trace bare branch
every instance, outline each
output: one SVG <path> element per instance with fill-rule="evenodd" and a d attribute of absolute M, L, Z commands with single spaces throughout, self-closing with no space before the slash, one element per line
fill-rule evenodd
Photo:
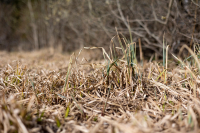
<path fill-rule="evenodd" d="M 160 21 L 162 20 L 158 19 L 155 12 L 155 7 L 154 9 L 153 3 L 151 4 L 153 12 L 154 17 L 156 21 L 163 24 L 167 24 L 171 10 L 172 5 L 174 0 L 170 0 L 169 7 L 168 6 L 168 11 L 165 21 Z"/>
<path fill-rule="evenodd" d="M 192 0 L 192 3 L 199 7 L 200 9 L 200 5 L 195 2 L 194 1 L 195 0 Z"/>

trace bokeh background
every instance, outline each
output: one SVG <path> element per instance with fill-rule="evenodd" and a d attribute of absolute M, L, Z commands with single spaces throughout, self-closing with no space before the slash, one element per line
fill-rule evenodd
<path fill-rule="evenodd" d="M 200 44 L 200 0 L 0 0 L 0 50 L 13 51 L 29 51 L 50 48 L 60 52 L 67 52 L 89 46 L 102 47 L 108 50 L 112 41 L 115 45 L 119 45 L 116 36 L 117 32 L 125 37 L 130 40 L 130 34 L 132 37 L 134 42 L 138 43 L 139 39 L 141 41 L 143 52 L 148 56 L 154 53 L 158 53 L 158 55 L 162 56 L 163 39 L 166 45 L 170 45 L 170 53 L 177 53 L 182 46 L 186 44 L 192 48 L 194 44 Z"/>

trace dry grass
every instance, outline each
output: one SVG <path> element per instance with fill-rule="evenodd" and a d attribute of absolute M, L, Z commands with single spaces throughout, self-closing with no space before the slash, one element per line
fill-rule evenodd
<path fill-rule="evenodd" d="M 106 60 L 98 61 L 88 61 L 78 54 L 72 54 L 71 57 L 62 55 L 49 55 L 48 52 L 32 53 L 25 53 L 21 54 L 17 53 L 0 53 L 0 109 L 0 132 L 21 132 L 25 133 L 29 132 L 33 133 L 38 132 L 62 133 L 67 132 L 108 132 L 112 133 L 153 132 L 200 132 L 200 114 L 199 87 L 200 79 L 197 64 L 192 59 L 182 62 L 178 57 L 180 64 L 175 60 L 170 60 L 166 59 L 166 65 L 164 68 L 161 62 L 152 61 L 140 63 L 134 58 L 129 58 L 134 49 L 129 45 L 130 49 L 124 48 L 124 52 L 131 50 L 129 54 L 117 59 L 112 58 L 105 51 L 103 54 Z M 83 50 L 82 52 L 88 53 Z"/>

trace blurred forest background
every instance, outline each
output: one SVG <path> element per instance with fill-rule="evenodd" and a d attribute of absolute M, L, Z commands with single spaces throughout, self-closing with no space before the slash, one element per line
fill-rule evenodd
<path fill-rule="evenodd" d="M 121 34 L 130 40 L 130 32 L 134 42 L 141 42 L 143 50 L 146 54 L 157 53 L 162 55 L 163 39 L 163 35 L 167 45 L 170 45 L 170 52 L 177 53 L 181 46 L 185 44 L 191 47 L 195 44 L 200 44 L 200 2 L 197 0 L 0 0 L 0 50 L 15 51 L 26 51 L 37 50 L 45 48 L 52 48 L 57 51 L 64 52 L 75 50 L 87 46 L 102 46 L 108 49 L 110 45 L 111 39 L 117 44 L 118 39 L 113 37 L 117 34 L 116 29 Z"/>

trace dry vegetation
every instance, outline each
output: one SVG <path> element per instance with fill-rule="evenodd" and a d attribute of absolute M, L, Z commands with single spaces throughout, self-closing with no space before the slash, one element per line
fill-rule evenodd
<path fill-rule="evenodd" d="M 25 133 L 29 132 L 33 133 L 38 132 L 62 133 L 67 132 L 114 132 L 118 133 L 147 132 L 199 132 L 200 115 L 199 86 L 200 81 L 199 72 L 199 63 L 198 56 L 185 46 L 192 56 L 183 61 L 175 56 L 169 60 L 168 57 L 168 47 L 163 50 L 163 60 L 157 61 L 152 58 L 147 62 L 143 60 L 143 53 L 140 51 L 140 64 L 136 57 L 136 43 L 127 43 L 126 47 L 121 46 L 118 50 L 122 50 L 124 56 L 116 58 L 117 49 L 112 47 L 109 55 L 102 49 L 105 60 L 88 62 L 88 57 L 82 56 L 89 52 L 87 48 L 82 51 L 82 55 L 78 52 L 70 56 L 54 54 L 50 55 L 48 51 L 18 54 L 20 53 L 7 53 L 1 52 L 0 81 L 0 132 L 21 132 Z M 96 48 L 90 48 L 93 52 Z"/>
<path fill-rule="evenodd" d="M 90 0 L 78 1 L 80 0 L 48 0 L 44 1 L 34 0 L 17 0 L 13 6 L 9 0 L 5 0 L 0 6 L 0 10 L 3 11 L 0 15 L 0 49 L 11 51 L 31 50 L 35 49 L 40 51 L 28 53 L 0 52 L 0 133 L 33 133 L 40 132 L 44 133 L 49 132 L 65 133 L 66 132 L 83 133 L 87 132 L 92 133 L 103 133 L 105 132 L 116 133 L 149 132 L 200 132 L 200 90 L 199 86 L 200 82 L 200 64 L 199 62 L 200 54 L 198 46 L 200 40 L 199 1 L 177 0 L 154 0 L 150 1 L 118 0 L 108 0 L 104 1 Z M 59 54 L 56 52 L 72 51 L 83 47 L 85 48 L 70 54 Z M 194 45 L 197 49 L 195 50 L 189 49 Z M 49 50 L 40 50 L 43 48 L 49 48 Z M 176 56 L 172 54 L 180 52 Z M 84 46 L 95 46 L 89 48 Z"/>

